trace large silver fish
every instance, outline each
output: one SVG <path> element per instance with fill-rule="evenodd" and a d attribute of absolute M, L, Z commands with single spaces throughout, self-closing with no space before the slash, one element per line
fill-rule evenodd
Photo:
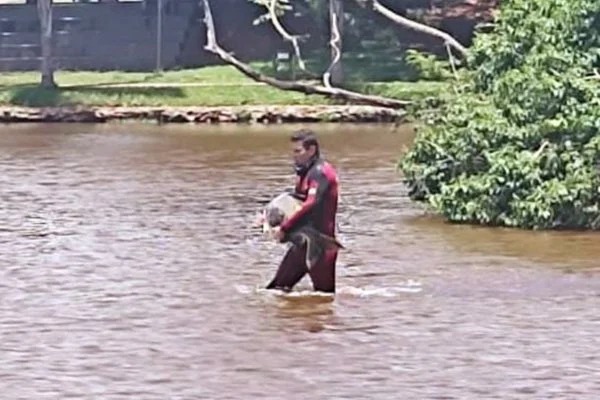
<path fill-rule="evenodd" d="M 306 244 L 307 248 L 306 255 L 306 265 L 309 270 L 317 263 L 327 249 L 332 248 L 344 249 L 344 246 L 331 236 L 322 233 L 310 225 L 305 224 L 299 226 L 288 232 L 284 240 L 291 243 L 296 246 L 301 246 Z M 288 218 L 296 212 L 302 207 L 302 200 L 294 196 L 290 193 L 284 192 L 271 200 L 266 206 L 263 211 L 262 218 L 262 227 L 263 233 L 268 234 L 273 237 L 274 228 L 278 227 L 284 220 Z"/>

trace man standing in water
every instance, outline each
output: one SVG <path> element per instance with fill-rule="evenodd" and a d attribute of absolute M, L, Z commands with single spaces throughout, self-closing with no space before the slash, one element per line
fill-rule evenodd
<path fill-rule="evenodd" d="M 296 175 L 295 195 L 303 200 L 303 205 L 296 213 L 282 223 L 276 235 L 277 240 L 284 241 L 286 233 L 300 224 L 309 223 L 324 234 L 335 237 L 336 216 L 338 203 L 338 176 L 333 166 L 322 158 L 320 154 L 319 143 L 313 131 L 306 129 L 302 129 L 293 133 L 291 140 L 293 158 Z M 281 262 L 273 280 L 267 285 L 267 289 L 291 290 L 304 276 L 308 272 L 316 291 L 335 293 L 335 282 L 337 254 L 337 249 L 328 249 L 318 263 L 308 271 L 305 261 L 306 245 L 300 247 L 294 246 L 289 249 Z"/>

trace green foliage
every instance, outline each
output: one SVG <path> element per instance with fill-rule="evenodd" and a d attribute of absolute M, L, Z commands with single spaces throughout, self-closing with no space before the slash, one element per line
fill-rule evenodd
<path fill-rule="evenodd" d="M 592 76 L 600 61 L 600 0 L 509 0 L 503 3 L 494 32 L 477 36 L 469 53 L 467 71 L 462 75 L 461 90 L 449 96 L 437 113 L 425 120 L 412 148 L 399 164 L 405 176 L 411 198 L 417 201 L 424 201 L 450 221 L 539 229 L 598 229 L 600 225 L 600 183 L 598 167 L 600 160 L 600 80 Z"/>
<path fill-rule="evenodd" d="M 453 78 L 452 77 L 452 73 L 449 61 L 445 60 L 443 61 L 439 59 L 435 55 L 424 53 L 414 49 L 408 49 L 406 52 L 406 62 L 416 70 L 418 77 L 418 79 L 436 81 L 441 81 Z"/>

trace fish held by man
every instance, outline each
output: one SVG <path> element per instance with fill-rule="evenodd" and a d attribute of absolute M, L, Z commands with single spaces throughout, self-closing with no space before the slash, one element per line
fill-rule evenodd
<path fill-rule="evenodd" d="M 307 249 L 306 254 L 306 265 L 309 270 L 321 259 L 326 250 L 333 248 L 344 249 L 344 246 L 335 238 L 320 232 L 308 223 L 301 225 L 287 233 L 283 242 L 289 242 L 296 246 L 300 247 L 306 245 Z M 280 194 L 271 200 L 264 209 L 262 215 L 262 232 L 273 237 L 273 232 L 288 218 L 298 211 L 302 206 L 303 200 L 289 192 L 285 192 Z"/>

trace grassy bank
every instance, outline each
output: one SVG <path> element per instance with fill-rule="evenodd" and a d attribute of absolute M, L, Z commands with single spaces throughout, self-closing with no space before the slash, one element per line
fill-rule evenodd
<path fill-rule="evenodd" d="M 171 71 L 160 74 L 116 72 L 76 72 L 60 71 L 54 76 L 60 88 L 56 90 L 45 90 L 38 87 L 39 73 L 35 72 L 17 73 L 4 73 L 0 75 L 0 106 L 28 106 L 33 107 L 74 105 L 103 106 L 213 106 L 264 105 L 326 105 L 335 103 L 321 96 L 309 96 L 299 93 L 282 91 L 252 81 L 230 66 L 216 66 L 180 71 Z M 436 96 L 445 87 L 445 83 L 428 81 L 410 82 L 397 81 L 391 82 L 350 83 L 351 88 L 362 92 L 410 100 Z"/>

